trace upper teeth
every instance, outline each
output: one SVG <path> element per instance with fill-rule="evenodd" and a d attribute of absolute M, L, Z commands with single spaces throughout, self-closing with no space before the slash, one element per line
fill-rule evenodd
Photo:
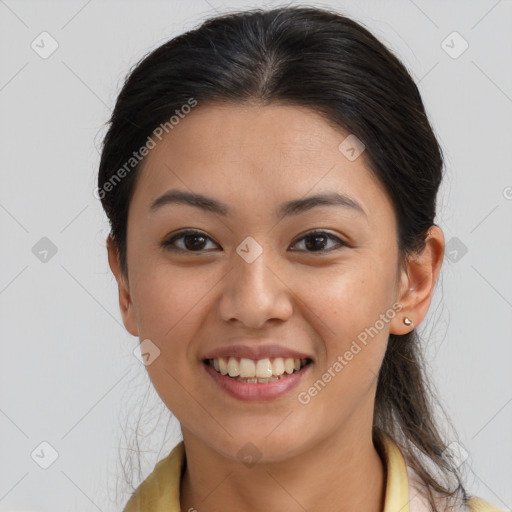
<path fill-rule="evenodd" d="M 279 376 L 285 373 L 290 374 L 298 370 L 307 363 L 307 359 L 280 358 L 276 358 L 271 361 L 269 358 L 257 360 L 230 357 L 228 358 L 216 358 L 209 361 L 217 371 L 224 375 L 228 375 L 231 377 L 252 378 L 269 378 L 273 376 Z"/>

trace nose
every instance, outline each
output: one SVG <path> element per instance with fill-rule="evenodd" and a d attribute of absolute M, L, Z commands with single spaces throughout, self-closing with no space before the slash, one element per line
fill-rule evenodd
<path fill-rule="evenodd" d="M 219 305 L 219 313 L 223 321 L 233 323 L 238 322 L 246 327 L 255 329 L 263 327 L 269 321 L 286 321 L 293 314 L 292 291 L 286 277 L 276 264 L 272 264 L 269 253 L 270 249 L 265 249 L 255 260 L 250 263 L 246 261 L 235 252 L 233 256 L 233 264 L 232 269 L 223 280 L 223 288 Z"/>

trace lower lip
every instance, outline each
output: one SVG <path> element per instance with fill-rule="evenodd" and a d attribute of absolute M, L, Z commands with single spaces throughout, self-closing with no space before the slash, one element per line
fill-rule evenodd
<path fill-rule="evenodd" d="M 265 383 L 249 383 L 238 381 L 228 376 L 223 375 L 207 364 L 203 363 L 205 370 L 222 389 L 234 398 L 247 401 L 268 401 L 280 397 L 291 390 L 298 385 L 304 374 L 308 372 L 312 364 L 311 362 L 300 370 L 276 381 Z"/>

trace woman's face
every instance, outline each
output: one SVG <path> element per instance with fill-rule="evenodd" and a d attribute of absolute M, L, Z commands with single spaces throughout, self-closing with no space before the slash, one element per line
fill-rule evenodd
<path fill-rule="evenodd" d="M 199 105 L 166 135 L 145 158 L 130 207 L 127 232 L 127 265 L 125 326 L 144 343 L 143 352 L 149 352 L 147 370 L 160 397 L 179 420 L 185 436 L 196 439 L 224 456 L 285 460 L 335 436 L 360 436 L 371 432 L 376 385 L 390 330 L 397 333 L 404 314 L 396 314 L 401 280 L 398 266 L 397 225 L 392 203 L 366 163 L 365 155 L 345 132 L 328 124 L 321 116 L 305 108 L 290 106 L 209 105 Z M 224 357 L 230 373 L 259 371 L 258 375 L 280 374 L 288 357 L 311 360 L 301 371 L 271 382 L 245 383 L 215 370 L 205 360 Z M 164 199 L 172 191 L 204 196 L 209 199 L 192 204 Z M 338 193 L 338 201 L 306 201 L 316 195 L 331 198 Z M 177 236 L 185 230 L 197 231 L 196 235 Z"/>

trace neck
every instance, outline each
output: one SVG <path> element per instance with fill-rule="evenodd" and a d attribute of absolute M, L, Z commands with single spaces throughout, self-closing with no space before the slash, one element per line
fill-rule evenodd
<path fill-rule="evenodd" d="M 277 462 L 260 462 L 249 468 L 236 460 L 227 459 L 203 443 L 188 431 L 183 431 L 186 449 L 187 465 L 181 484 L 180 494 L 181 510 L 207 512 L 224 512 L 228 503 L 229 509 L 244 512 L 275 510 L 319 512 L 329 510 L 340 512 L 363 510 L 367 512 L 382 512 L 385 498 L 386 474 L 383 462 L 372 441 L 371 430 L 362 437 L 360 428 L 353 428 L 351 432 L 345 430 L 314 446 L 296 457 Z"/>

